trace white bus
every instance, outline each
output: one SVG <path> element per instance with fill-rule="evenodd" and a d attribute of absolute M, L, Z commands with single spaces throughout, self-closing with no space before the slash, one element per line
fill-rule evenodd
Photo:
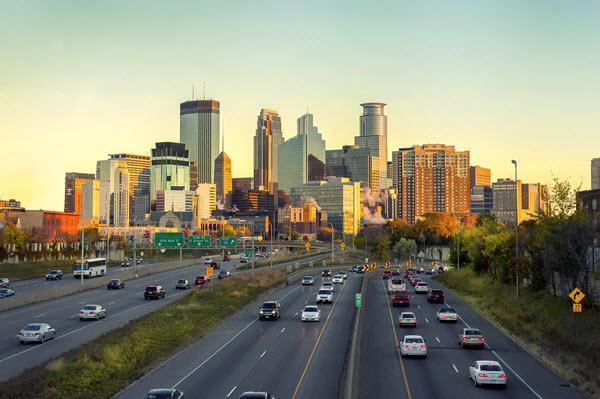
<path fill-rule="evenodd" d="M 83 277 L 86 278 L 101 276 L 104 276 L 107 272 L 106 258 L 95 258 L 93 259 L 84 259 L 83 266 L 81 262 L 76 263 L 73 268 L 73 272 L 74 278 L 81 278 L 82 270 L 83 268 Z"/>

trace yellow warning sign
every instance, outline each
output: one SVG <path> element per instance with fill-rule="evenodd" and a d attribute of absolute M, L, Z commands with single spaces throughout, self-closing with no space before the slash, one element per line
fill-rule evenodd
<path fill-rule="evenodd" d="M 569 295 L 570 299 L 576 304 L 580 303 L 585 297 L 585 294 L 578 288 L 574 288 Z"/>
<path fill-rule="evenodd" d="M 582 304 L 580 304 L 572 303 L 573 307 L 572 311 L 575 312 L 582 312 Z"/>
<path fill-rule="evenodd" d="M 214 272 L 214 271 L 213 267 L 210 267 L 210 266 L 206 268 L 206 275 L 209 277 L 213 276 Z"/>

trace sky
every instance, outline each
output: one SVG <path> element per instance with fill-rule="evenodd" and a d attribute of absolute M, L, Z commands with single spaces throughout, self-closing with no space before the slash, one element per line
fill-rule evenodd
<path fill-rule="evenodd" d="M 549 183 L 553 177 L 565 178 L 585 190 L 590 187 L 590 159 L 600 156 L 600 1 L 483 1 L 263 1 L 105 1 L 101 2 L 0 0 L 0 199 L 16 198 L 29 209 L 63 210 L 65 172 L 95 172 L 96 161 L 112 153 L 148 154 L 155 142 L 179 140 L 179 102 L 192 98 L 192 86 L 198 96 L 220 100 L 226 150 L 231 157 L 234 177 L 252 176 L 252 141 L 260 108 L 279 110 L 286 139 L 296 134 L 296 119 L 309 109 L 330 150 L 352 143 L 359 130 L 360 102 L 387 102 L 389 160 L 393 149 L 424 143 L 444 143 L 471 152 L 471 163 L 491 168 L 493 179 L 513 176 L 512 158 L 519 160 L 519 178 L 526 182 Z"/>

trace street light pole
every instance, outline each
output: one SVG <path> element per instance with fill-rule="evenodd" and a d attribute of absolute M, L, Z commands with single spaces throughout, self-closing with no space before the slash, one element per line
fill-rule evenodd
<path fill-rule="evenodd" d="M 330 224 L 332 230 L 331 235 L 331 252 L 332 264 L 334 261 L 334 228 L 332 224 L 333 223 L 329 223 L 329 226 Z"/>
<path fill-rule="evenodd" d="M 274 257 L 273 248 L 273 226 L 271 222 L 269 220 L 270 236 L 270 252 L 269 256 L 270 260 L 270 267 L 272 270 L 273 264 L 273 255 Z"/>
<path fill-rule="evenodd" d="M 515 257 L 516 280 L 516 294 L 517 300 L 519 297 L 519 285 L 520 287 L 519 278 L 519 209 L 518 184 L 518 164 L 516 160 L 512 160 L 515 170 L 515 199 L 516 205 L 515 211 L 516 218 L 515 237 L 516 247 L 515 252 L 516 258 Z"/>
<path fill-rule="evenodd" d="M 83 272 L 84 268 L 84 224 L 82 219 L 81 226 L 81 252 L 80 271 L 81 283 L 83 286 L 84 282 L 84 276 Z"/>

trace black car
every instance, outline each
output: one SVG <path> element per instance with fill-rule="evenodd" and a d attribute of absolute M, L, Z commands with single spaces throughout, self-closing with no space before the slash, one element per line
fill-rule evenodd
<path fill-rule="evenodd" d="M 149 286 L 145 288 L 144 293 L 144 298 L 145 300 L 150 299 L 156 299 L 165 298 L 166 291 L 165 291 L 163 287 L 156 285 L 158 286 Z"/>
<path fill-rule="evenodd" d="M 121 264 L 122 267 L 130 267 L 131 265 L 130 261 L 126 258 L 125 259 Z"/>
<path fill-rule="evenodd" d="M 49 280 L 62 280 L 63 276 L 63 272 L 62 271 L 57 269 L 58 270 L 51 270 L 47 273 L 46 278 L 47 282 Z"/>
<path fill-rule="evenodd" d="M 361 266 L 358 266 L 356 270 L 356 273 L 359 274 L 364 274 L 365 272 L 365 267 Z"/>
<path fill-rule="evenodd" d="M 245 392 L 238 398 L 241 399 L 275 399 L 275 398 L 272 394 L 265 392 Z"/>
<path fill-rule="evenodd" d="M 166 389 L 152 389 L 145 395 L 144 399 L 184 399 L 184 395 L 181 391 L 174 389 L 170 389 L 164 388 Z"/>
<path fill-rule="evenodd" d="M 225 279 L 229 277 L 230 275 L 229 271 L 220 271 L 218 275 L 218 279 Z"/>
<path fill-rule="evenodd" d="M 427 294 L 427 298 L 428 302 L 435 302 L 444 303 L 445 299 L 444 292 L 440 289 L 429 289 L 428 293 Z"/>
<path fill-rule="evenodd" d="M 281 307 L 278 301 L 266 301 L 259 309 L 259 319 L 262 320 L 268 319 L 275 320 L 280 318 Z"/>
<path fill-rule="evenodd" d="M 107 285 L 107 289 L 118 289 L 125 288 L 125 286 L 124 281 L 123 281 L 120 279 L 113 279 L 109 281 Z"/>
<path fill-rule="evenodd" d="M 213 268 L 214 269 L 220 269 L 220 266 L 218 262 L 213 260 L 212 260 L 209 266 Z"/>
<path fill-rule="evenodd" d="M 327 269 L 326 269 L 322 271 L 322 277 L 331 277 L 331 270 Z"/>

